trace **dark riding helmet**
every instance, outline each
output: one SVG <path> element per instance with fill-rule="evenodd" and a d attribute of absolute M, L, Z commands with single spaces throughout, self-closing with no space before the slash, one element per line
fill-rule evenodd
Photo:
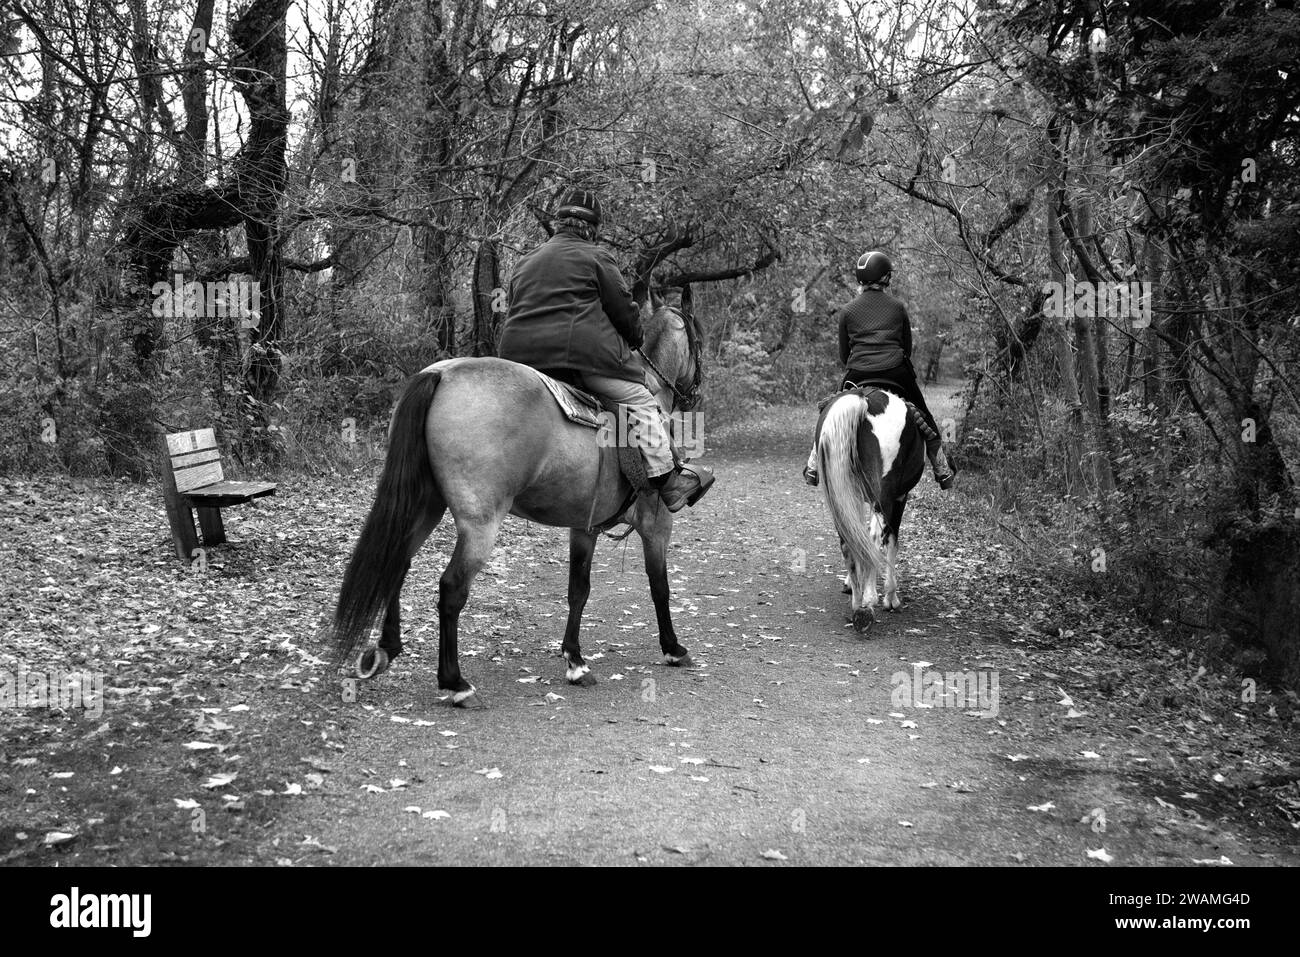
<path fill-rule="evenodd" d="M 602 217 L 601 203 L 593 191 L 579 189 L 571 189 L 564 196 L 562 201 L 555 212 L 555 218 L 575 218 L 596 226 L 600 225 Z"/>
<path fill-rule="evenodd" d="M 874 284 L 887 285 L 892 272 L 892 263 L 886 255 L 878 251 L 870 251 L 862 255 L 856 263 L 856 279 L 863 284 Z"/>

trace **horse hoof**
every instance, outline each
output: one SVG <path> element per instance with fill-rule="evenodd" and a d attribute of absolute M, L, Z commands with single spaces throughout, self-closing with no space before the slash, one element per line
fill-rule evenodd
<path fill-rule="evenodd" d="M 486 704 L 476 690 L 472 688 L 466 691 L 457 692 L 452 695 L 452 702 L 455 707 L 470 710 L 482 709 L 486 707 Z"/>
<path fill-rule="evenodd" d="M 848 585 L 843 585 L 841 594 L 852 594 L 852 588 Z"/>
<path fill-rule="evenodd" d="M 368 680 L 376 677 L 388 670 L 390 663 L 390 658 L 384 649 L 376 647 L 364 651 L 359 655 L 354 666 L 356 677 L 362 680 Z"/>
<path fill-rule="evenodd" d="M 875 622 L 875 618 L 873 612 L 867 608 L 860 608 L 855 611 L 853 617 L 853 626 L 856 631 L 861 634 L 866 633 Z"/>
<path fill-rule="evenodd" d="M 901 601 L 896 595 L 887 597 L 884 601 L 884 604 L 887 610 L 894 612 L 898 611 L 901 607 Z"/>
<path fill-rule="evenodd" d="M 684 653 L 680 656 L 676 656 L 669 654 L 664 654 L 664 664 L 671 667 L 675 667 L 688 668 L 693 667 L 694 663 L 690 657 L 689 653 Z"/>
<path fill-rule="evenodd" d="M 567 679 L 570 685 L 582 687 L 590 687 L 597 684 L 597 680 L 595 675 L 589 671 L 585 671 L 576 677 Z"/>

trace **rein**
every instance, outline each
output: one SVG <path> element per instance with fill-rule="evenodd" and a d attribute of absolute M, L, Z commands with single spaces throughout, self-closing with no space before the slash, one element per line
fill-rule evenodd
<path fill-rule="evenodd" d="M 688 341 L 688 351 L 692 359 L 694 370 L 691 384 L 685 392 L 678 388 L 675 380 L 671 379 L 662 372 L 645 351 L 638 347 L 636 351 L 659 378 L 672 392 L 675 399 L 674 408 L 688 411 L 699 404 L 702 381 L 702 358 L 697 336 L 692 320 L 676 309 L 670 310 L 682 318 Z"/>
<path fill-rule="evenodd" d="M 672 392 L 675 398 L 674 407 L 686 411 L 699 402 L 699 390 L 698 383 L 693 383 L 690 389 L 684 393 L 677 388 L 676 384 L 663 373 L 644 351 L 638 348 L 637 352 L 659 378 Z"/>

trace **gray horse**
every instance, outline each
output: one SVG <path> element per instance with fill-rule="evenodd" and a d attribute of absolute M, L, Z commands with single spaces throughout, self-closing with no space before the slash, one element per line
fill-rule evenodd
<path fill-rule="evenodd" d="M 451 690 L 454 705 L 471 708 L 483 703 L 459 670 L 458 620 L 474 577 L 487 561 L 507 513 L 543 524 L 570 528 L 569 613 L 562 646 L 569 683 L 590 686 L 596 681 L 581 653 L 578 638 L 581 616 L 589 594 L 592 556 L 600 530 L 629 522 L 641 536 L 664 662 L 673 666 L 690 666 L 689 652 L 677 640 L 670 614 L 666 555 L 673 517 L 653 490 L 626 506 L 633 490 L 612 455 L 602 455 L 595 430 L 569 422 L 532 368 L 496 358 L 460 358 L 437 362 L 409 379 L 391 419 L 387 457 L 372 506 L 344 577 L 334 618 L 334 637 L 341 660 L 354 659 L 357 676 L 368 679 L 382 673 L 400 652 L 400 592 L 414 556 L 449 508 L 458 531 L 454 552 L 440 579 L 438 688 Z M 700 334 L 694 318 L 661 305 L 646 323 L 643 351 L 649 359 L 651 383 L 662 408 L 671 411 L 675 397 L 698 386 Z M 381 611 L 386 610 L 377 647 L 362 647 Z"/>

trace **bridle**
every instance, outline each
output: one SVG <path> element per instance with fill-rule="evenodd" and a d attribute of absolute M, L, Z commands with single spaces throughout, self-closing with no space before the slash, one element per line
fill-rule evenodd
<path fill-rule="evenodd" d="M 679 389 L 675 381 L 666 376 L 646 353 L 640 347 L 636 350 L 659 379 L 670 389 L 674 396 L 674 409 L 688 411 L 698 405 L 701 398 L 700 394 L 702 383 L 702 358 L 696 331 L 692 320 L 675 308 L 666 307 L 682 319 L 688 341 L 688 351 L 694 367 L 691 383 L 685 391 Z"/>

